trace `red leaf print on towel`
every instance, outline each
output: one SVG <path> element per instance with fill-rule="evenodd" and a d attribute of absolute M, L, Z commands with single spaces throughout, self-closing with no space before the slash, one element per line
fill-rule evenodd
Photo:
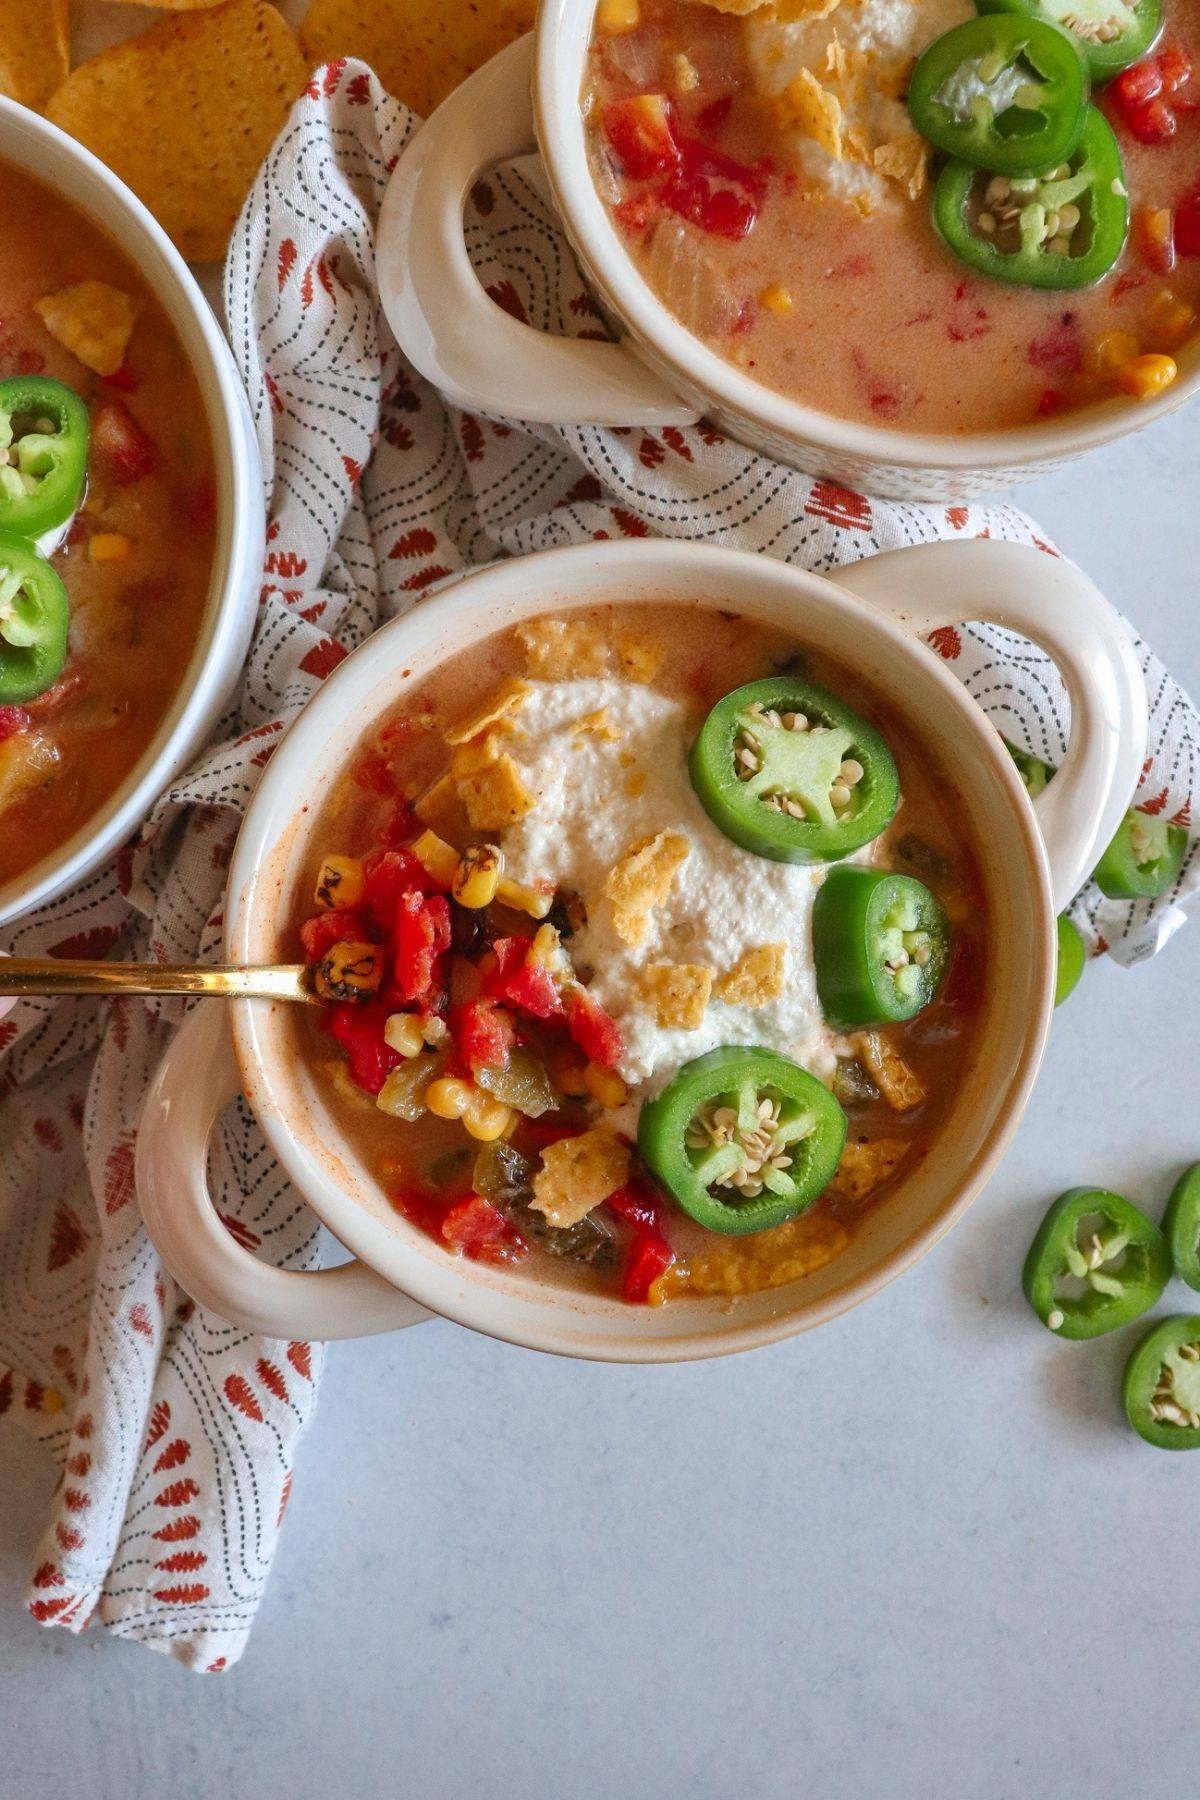
<path fill-rule="evenodd" d="M 957 629 L 951 626 L 942 626 L 930 632 L 928 640 L 931 647 L 946 660 L 955 660 L 961 653 L 961 637 Z"/>
<path fill-rule="evenodd" d="M 656 439 L 644 434 L 639 444 L 638 459 L 641 464 L 648 469 L 654 469 L 665 460 L 666 452 L 662 444 Z"/>
<path fill-rule="evenodd" d="M 281 1525 L 292 1493 L 293 1477 L 292 1471 L 289 1470 L 285 1476 L 282 1486 L 276 1522 L 277 1529 Z"/>
<path fill-rule="evenodd" d="M 110 1152 L 105 1163 L 104 1186 L 104 1202 L 106 1215 L 111 1216 L 128 1204 L 134 1195 L 135 1133 L 124 1131 Z"/>
<path fill-rule="evenodd" d="M 85 1441 L 92 1437 L 94 1428 L 92 1416 L 89 1411 L 80 1415 L 76 1420 L 73 1430 L 76 1437 Z"/>
<path fill-rule="evenodd" d="M 482 429 L 478 420 L 471 413 L 464 413 L 461 420 L 461 436 L 464 454 L 468 462 L 477 462 L 482 460 L 484 452 L 484 442 Z"/>
<path fill-rule="evenodd" d="M 153 1597 L 166 1603 L 195 1604 L 209 1597 L 211 1590 L 205 1585 L 197 1583 L 169 1587 L 153 1591 Z"/>
<path fill-rule="evenodd" d="M 85 1541 L 82 1533 L 59 1522 L 55 1528 L 55 1534 L 56 1540 L 63 1551 L 68 1553 L 76 1551 L 82 1547 Z"/>
<path fill-rule="evenodd" d="M 120 936 L 120 928 L 110 925 L 92 927 L 51 947 L 48 955 L 70 959 L 97 959 L 103 957 L 117 942 Z"/>
<path fill-rule="evenodd" d="M 414 572 L 400 584 L 403 591 L 422 591 L 427 587 L 453 573 L 451 569 L 444 565 L 433 564 Z"/>
<path fill-rule="evenodd" d="M 370 103 L 370 77 L 363 72 L 354 76 L 347 85 L 346 92 L 346 98 L 352 104 L 360 105 Z"/>
<path fill-rule="evenodd" d="M 347 654 L 346 649 L 332 638 L 325 638 L 316 645 L 301 659 L 300 669 L 320 680 L 325 679 Z"/>
<path fill-rule="evenodd" d="M 296 262 L 298 253 L 295 242 L 289 237 L 281 241 L 277 255 L 277 283 L 281 292 Z"/>
<path fill-rule="evenodd" d="M 306 1342 L 290 1342 L 287 1348 L 286 1354 L 289 1362 L 306 1380 L 311 1381 L 312 1377 L 311 1364 L 311 1345 Z"/>
<path fill-rule="evenodd" d="M 163 1399 L 156 1403 L 152 1412 L 145 1445 L 147 1451 L 164 1436 L 170 1425 L 171 1411 L 169 1403 Z"/>
<path fill-rule="evenodd" d="M 613 505 L 610 510 L 614 520 L 622 534 L 627 537 L 643 537 L 649 535 L 649 527 L 636 515 Z"/>
<path fill-rule="evenodd" d="M 865 496 L 827 480 L 816 480 L 804 510 L 806 514 L 821 517 L 836 526 L 858 530 L 868 530 L 873 522 L 870 502 Z"/>
<path fill-rule="evenodd" d="M 13 1379 L 11 1371 L 5 1371 L 0 1377 L 0 1416 L 4 1415 L 11 1407 L 13 1396 Z M 307 1345 L 302 1347 L 307 1349 Z"/>
<path fill-rule="evenodd" d="M 48 1118 L 40 1118 L 35 1120 L 33 1128 L 35 1136 L 41 1144 L 47 1148 L 60 1153 L 64 1145 L 60 1130 L 54 1121 Z"/>
<path fill-rule="evenodd" d="M 32 1585 L 39 1588 L 59 1586 L 63 1585 L 64 1578 L 62 1572 L 57 1565 L 51 1562 L 43 1562 L 35 1572 L 32 1578 Z"/>
<path fill-rule="evenodd" d="M 969 508 L 961 505 L 947 506 L 946 513 L 946 520 L 954 530 L 964 530 L 969 522 Z"/>
<path fill-rule="evenodd" d="M 689 462 L 693 461 L 692 451 L 688 445 L 681 430 L 674 426 L 664 426 L 661 431 L 661 437 L 667 446 L 683 459 Z"/>
<path fill-rule="evenodd" d="M 167 1573 L 189 1573 L 194 1572 L 205 1565 L 208 1559 L 204 1552 L 196 1550 L 176 1552 L 169 1556 L 155 1562 L 155 1568 Z"/>
<path fill-rule="evenodd" d="M 231 1237 L 243 1247 L 252 1251 L 261 1245 L 261 1238 L 240 1221 L 226 1214 L 220 1213 L 218 1215 Z"/>
<path fill-rule="evenodd" d="M 200 1489 L 196 1481 L 189 1477 L 168 1484 L 155 1498 L 155 1504 L 162 1507 L 172 1507 L 181 1506 L 198 1497 Z"/>
<path fill-rule="evenodd" d="M 175 1438 L 162 1451 L 153 1466 L 153 1473 L 161 1473 L 181 1466 L 191 1454 L 191 1445 L 185 1438 Z"/>
<path fill-rule="evenodd" d="M 363 465 L 355 459 L 343 454 L 341 459 L 345 473 L 352 487 L 356 487 L 361 479 L 363 469 Z"/>
<path fill-rule="evenodd" d="M 64 1502 L 69 1510 L 77 1513 L 86 1510 L 91 1504 L 90 1497 L 84 1492 L 73 1487 L 67 1487 L 63 1493 Z"/>
<path fill-rule="evenodd" d="M 153 1326 L 148 1309 L 143 1303 L 137 1302 L 130 1309 L 130 1323 L 134 1331 L 151 1341 L 153 1340 Z"/>
<path fill-rule="evenodd" d="M 152 1534 L 155 1540 L 167 1543 L 184 1541 L 194 1538 L 201 1530 L 201 1520 L 193 1514 L 185 1514 Z"/>
<path fill-rule="evenodd" d="M 522 323 L 528 323 L 528 316 L 524 306 L 511 281 L 504 279 L 497 283 L 487 287 L 485 291 L 492 300 L 506 312 Z"/>
<path fill-rule="evenodd" d="M 437 537 L 433 531 L 423 527 L 417 527 L 403 534 L 396 540 L 388 554 L 389 560 L 407 559 L 430 554 L 437 546 Z"/>
<path fill-rule="evenodd" d="M 287 1402 L 289 1397 L 285 1380 L 282 1373 L 276 1365 L 263 1357 L 256 1362 L 256 1370 L 262 1384 L 280 1401 Z"/>
<path fill-rule="evenodd" d="M 258 1422 L 263 1422 L 263 1415 L 256 1399 L 245 1378 L 237 1374 L 231 1374 L 225 1380 L 224 1391 L 229 1402 L 251 1420 Z"/>
<path fill-rule="evenodd" d="M 87 1248 L 89 1240 L 78 1216 L 65 1202 L 61 1202 L 56 1210 L 52 1223 L 46 1265 L 47 1272 L 54 1272 L 68 1265 Z"/>
<path fill-rule="evenodd" d="M 1147 815 L 1158 816 L 1164 811 L 1169 797 L 1169 792 L 1168 788 L 1163 788 L 1158 794 L 1147 800 L 1138 803 L 1137 810 Z"/>

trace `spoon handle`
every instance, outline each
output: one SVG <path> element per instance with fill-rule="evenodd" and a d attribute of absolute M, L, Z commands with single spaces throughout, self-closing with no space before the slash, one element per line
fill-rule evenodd
<path fill-rule="evenodd" d="M 271 998 L 320 1005 L 309 985 L 309 972 L 304 965 L 248 966 L 214 966 L 147 964 L 44 958 L 0 957 L 0 995 L 14 997 L 65 995 L 141 996 L 182 995 Z"/>

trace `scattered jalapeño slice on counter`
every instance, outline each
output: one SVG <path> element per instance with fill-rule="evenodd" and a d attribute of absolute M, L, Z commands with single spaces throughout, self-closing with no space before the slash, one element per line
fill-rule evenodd
<path fill-rule="evenodd" d="M 55 682 L 66 660 L 69 614 L 68 594 L 57 572 L 29 541 L 8 533 L 0 533 L 0 705 L 21 704 L 37 697 Z"/>
<path fill-rule="evenodd" d="M 88 413 L 80 397 L 62 383 L 41 376 L 17 376 L 0 381 L 0 448 L 8 453 L 0 469 L 0 530 L 35 539 L 64 524 L 77 508 L 85 487 L 89 433 Z"/>
<path fill-rule="evenodd" d="M 1128 812 L 1095 869 L 1093 877 L 1104 894 L 1111 899 L 1158 898 L 1172 886 L 1180 873 L 1187 852 L 1188 834 L 1184 828 L 1134 809 Z"/>
<path fill-rule="evenodd" d="M 1085 966 L 1086 954 L 1083 939 L 1072 921 L 1065 915 L 1059 915 L 1057 922 L 1057 955 L 1054 1006 L 1058 1006 L 1072 993 L 1080 980 Z"/>
<path fill-rule="evenodd" d="M 877 837 L 890 822 L 900 798 L 896 766 L 885 740 L 867 721 L 826 689 L 785 674 L 748 683 L 723 697 L 709 712 L 690 755 L 692 785 L 710 818 L 728 838 L 752 853 L 781 862 L 802 863 L 837 860 Z"/>
<path fill-rule="evenodd" d="M 1082 136 L 1090 86 L 1084 59 L 1071 37 L 1029 16 L 1002 13 L 970 19 L 934 40 L 917 61 L 908 92 L 909 111 L 919 132 L 944 153 L 1003 175 L 1030 175 L 1052 168 L 1074 151 Z"/>
<path fill-rule="evenodd" d="M 1129 205 L 1120 151 L 1110 126 L 1099 111 L 1089 107 L 1080 144 L 1070 156 L 1042 173 L 1013 177 L 958 159 L 948 161 L 937 180 L 932 210 L 938 231 L 957 258 L 980 274 L 1008 283 L 1046 290 L 1073 289 L 1095 284 L 1115 265 L 1128 233 Z"/>
<path fill-rule="evenodd" d="M 687 1063 L 659 1096 L 642 1107 L 638 1127 L 638 1150 L 645 1163 L 683 1211 L 707 1229 L 726 1235 L 755 1233 L 777 1225 L 809 1208 L 832 1179 L 844 1146 L 848 1121 L 837 1100 L 823 1084 L 796 1063 L 767 1049 L 723 1046 Z"/>
<path fill-rule="evenodd" d="M 1145 1441 L 1158 1448 L 1181 1450 L 1200 1448 L 1200 1316 L 1171 1317 L 1154 1327 L 1135 1348 L 1127 1364 L 1123 1381 L 1123 1401 L 1130 1424 Z"/>
<path fill-rule="evenodd" d="M 914 877 L 848 865 L 831 870 L 815 897 L 812 918 L 813 946 L 818 994 L 828 1022 L 841 1030 L 912 1019 L 934 997 L 945 971 L 951 944 L 950 928 L 942 906 L 930 890 Z"/>
<path fill-rule="evenodd" d="M 1190 1287 L 1200 1291 L 1200 1163 L 1186 1170 L 1175 1185 L 1162 1221 L 1162 1228 L 1167 1238 L 1176 1273 Z"/>
<path fill-rule="evenodd" d="M 1148 54 L 1162 28 L 1162 0 L 976 0 L 980 12 L 1018 14 L 1058 27 L 1076 41 L 1097 86 Z"/>
<path fill-rule="evenodd" d="M 1076 1187 L 1065 1192 L 1049 1209 L 1031 1244 L 1023 1270 L 1023 1289 L 1032 1308 L 1048 1328 L 1067 1340 L 1097 1337 L 1139 1317 L 1159 1298 L 1171 1273 L 1170 1253 L 1164 1233 L 1126 1199 L 1104 1189 Z"/>

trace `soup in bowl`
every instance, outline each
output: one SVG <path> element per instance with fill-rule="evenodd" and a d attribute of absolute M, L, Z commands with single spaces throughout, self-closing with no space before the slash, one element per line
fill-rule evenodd
<path fill-rule="evenodd" d="M 175 1043 L 148 1102 L 139 1137 L 139 1188 L 150 1232 L 183 1287 L 228 1316 L 274 1335 L 340 1336 L 407 1321 L 416 1303 L 511 1340 L 574 1354 L 648 1360 L 716 1354 L 801 1330 L 861 1298 L 921 1253 L 968 1203 L 1015 1127 L 1043 1045 L 1054 991 L 1054 917 L 1118 821 L 1141 766 L 1145 699 L 1126 633 L 1090 584 L 1056 559 L 990 542 L 898 552 L 852 572 L 870 605 L 828 580 L 733 552 L 644 542 L 549 553 L 483 571 L 379 633 L 330 678 L 277 750 L 245 822 L 231 869 L 226 951 L 238 963 L 305 961 L 322 1008 L 236 1002 L 233 1064 L 218 1009 L 198 1009 Z M 966 609 L 1036 632 L 1065 666 L 1076 710 L 1067 762 L 1039 802 L 1052 857 L 1005 745 L 938 658 L 911 634 Z M 217 1223 L 205 1190 L 205 1141 L 217 1112 L 240 1084 L 297 1187 L 361 1263 L 310 1277 L 265 1268 Z"/>

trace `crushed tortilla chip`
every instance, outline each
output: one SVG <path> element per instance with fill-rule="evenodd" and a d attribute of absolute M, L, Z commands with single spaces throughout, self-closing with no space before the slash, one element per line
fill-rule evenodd
<path fill-rule="evenodd" d="M 458 745 L 454 748 L 451 758 L 451 773 L 456 782 L 477 773 L 497 762 L 503 750 L 504 738 L 512 729 L 508 720 L 502 718 L 497 723 L 495 729 L 487 731 L 484 736 Z"/>
<path fill-rule="evenodd" d="M 562 1228 L 576 1223 L 628 1181 L 630 1156 L 628 1147 L 609 1126 L 601 1125 L 574 1137 L 560 1139 L 541 1150 L 541 1166 L 533 1178 L 532 1205 L 542 1213 L 551 1225 Z"/>
<path fill-rule="evenodd" d="M 812 140 L 836 160 L 843 159 L 842 107 L 837 97 L 820 83 L 810 69 L 804 68 L 785 88 L 780 98 L 780 108 L 784 123 Z"/>
<path fill-rule="evenodd" d="M 923 1083 L 886 1037 L 880 1032 L 865 1032 L 859 1035 L 858 1044 L 861 1058 L 887 1103 L 893 1110 L 907 1111 L 921 1104 L 927 1097 L 927 1091 Z"/>
<path fill-rule="evenodd" d="M 826 50 L 825 71 L 839 81 L 843 81 L 847 78 L 849 66 L 845 48 L 835 29 Z"/>
<path fill-rule="evenodd" d="M 475 70 L 532 27 L 537 0 L 440 0 L 433 6 L 426 0 L 312 0 L 301 28 L 301 44 L 311 66 L 345 56 L 360 58 L 371 66 L 387 90 L 424 116 Z"/>
<path fill-rule="evenodd" d="M 440 837 L 453 840 L 462 838 L 468 825 L 465 808 L 460 797 L 456 780 L 451 772 L 441 776 L 413 801 L 413 811 L 416 817 Z"/>
<path fill-rule="evenodd" d="M 729 1004 L 740 1004 L 753 1008 L 760 1007 L 779 997 L 783 990 L 787 946 L 783 943 L 769 943 L 747 949 L 716 984 L 716 997 Z"/>
<path fill-rule="evenodd" d="M 912 1147 L 907 1139 L 880 1138 L 863 1142 L 847 1142 L 830 1185 L 839 1193 L 852 1201 L 860 1201 L 893 1175 Z"/>
<path fill-rule="evenodd" d="M 850 1240 L 846 1226 L 822 1212 L 810 1212 L 770 1229 L 746 1236 L 724 1239 L 686 1262 L 676 1263 L 653 1283 L 649 1297 L 655 1305 L 680 1294 L 729 1296 L 777 1288 L 816 1272 L 840 1255 Z"/>
<path fill-rule="evenodd" d="M 630 945 L 640 943 L 645 934 L 649 912 L 667 898 L 677 870 L 690 852 L 690 841 L 681 833 L 666 831 L 641 840 L 611 869 L 604 885 L 604 893 L 612 905 L 614 930 Z"/>
<path fill-rule="evenodd" d="M 925 140 L 913 133 L 879 145 L 871 158 L 873 166 L 882 174 L 904 187 L 910 200 L 916 200 L 925 188 L 927 178 L 929 147 Z"/>
<path fill-rule="evenodd" d="M 700 0 L 701 3 L 716 11 L 733 16 L 746 16 L 770 4 L 772 0 Z"/>
<path fill-rule="evenodd" d="M 620 671 L 628 681 L 645 684 L 652 681 L 662 665 L 664 650 L 658 643 L 647 637 L 630 634 L 619 638 L 617 645 L 617 660 Z"/>
<path fill-rule="evenodd" d="M 602 708 L 580 718 L 571 728 L 574 735 L 594 735 L 606 741 L 618 741 L 624 734 L 612 721 L 606 708 Z"/>
<path fill-rule="evenodd" d="M 190 261 L 212 261 L 223 256 L 241 204 L 292 103 L 304 87 L 309 65 L 279 11 L 265 0 L 228 0 L 227 4 L 162 18 L 138 35 L 105 50 L 76 68 L 49 101 L 46 115 L 102 159 L 144 201 Z"/>
<path fill-rule="evenodd" d="M 120 289 L 98 280 L 88 279 L 70 285 L 34 302 L 34 307 L 50 334 L 88 368 L 104 377 L 112 376 L 121 368 L 136 319 L 136 306 L 130 297 Z"/>
<path fill-rule="evenodd" d="M 458 793 L 466 809 L 472 829 L 486 831 L 503 830 L 517 823 L 535 805 L 535 798 L 524 785 L 517 765 L 511 756 L 505 753 L 477 773 L 458 781 Z"/>
<path fill-rule="evenodd" d="M 599 629 L 589 620 L 542 617 L 517 624 L 515 634 L 526 654 L 528 673 L 547 680 L 600 676 L 608 671 L 611 658 L 610 647 Z"/>
<path fill-rule="evenodd" d="M 524 704 L 533 690 L 528 682 L 518 677 L 511 677 L 487 700 L 480 705 L 472 715 L 445 731 L 445 741 L 452 746 L 461 745 L 475 738 L 489 726 L 507 717 Z"/>
<path fill-rule="evenodd" d="M 0 93 L 28 107 L 40 110 L 68 75 L 70 44 L 69 0 L 0 0 Z"/>
<path fill-rule="evenodd" d="M 803 21 L 807 23 L 815 22 L 830 16 L 840 4 L 840 0 L 774 0 L 774 15 L 780 23 L 789 24 Z"/>
<path fill-rule="evenodd" d="M 659 963 L 650 965 L 643 973 L 643 986 L 653 1004 L 658 1025 L 665 1029 L 696 1030 L 702 1025 L 713 984 L 714 970 L 704 965 Z"/>

